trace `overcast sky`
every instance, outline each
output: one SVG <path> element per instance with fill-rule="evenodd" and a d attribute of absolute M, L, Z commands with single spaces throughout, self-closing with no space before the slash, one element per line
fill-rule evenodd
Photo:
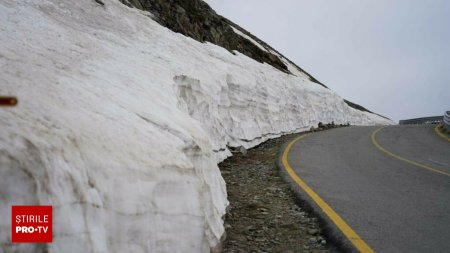
<path fill-rule="evenodd" d="M 206 0 L 216 12 L 238 24 L 266 42 L 343 97 L 364 106 L 369 109 L 395 120 L 426 116 L 443 115 L 444 111 L 450 109 L 450 1 L 442 0 L 345 0 L 336 1 L 308 0 Z"/>

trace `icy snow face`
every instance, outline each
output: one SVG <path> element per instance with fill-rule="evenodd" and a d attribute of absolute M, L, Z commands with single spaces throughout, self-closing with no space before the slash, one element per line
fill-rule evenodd
<path fill-rule="evenodd" d="M 227 146 L 250 148 L 270 138 L 278 137 L 283 134 L 303 131 L 315 126 L 320 122 L 329 123 L 333 121 L 337 124 L 344 124 L 349 123 L 357 125 L 390 124 L 388 120 L 376 115 L 356 110 L 350 107 L 332 91 L 310 81 L 304 73 L 298 72 L 298 76 L 288 75 L 276 70 L 268 64 L 259 64 L 235 51 L 239 57 L 231 57 L 229 64 L 223 68 L 229 69 L 233 65 L 241 66 L 225 73 L 219 68 L 208 68 L 211 76 L 224 76 L 223 79 L 208 81 L 209 77 L 198 79 L 193 77 L 202 75 L 179 75 L 174 77 L 180 107 L 193 118 L 201 122 L 209 136 L 218 161 L 224 160 L 229 154 Z"/>
<path fill-rule="evenodd" d="M 261 64 L 240 54 L 233 55 L 224 49 L 211 44 L 202 44 L 163 28 L 139 11 L 128 8 L 117 1 L 105 1 L 105 7 L 90 0 L 35 0 L 23 1 L 5 0 L 0 2 L 0 94 L 17 96 L 20 104 L 14 108 L 0 108 L 0 213 L 9 218 L 12 205 L 53 205 L 53 243 L 44 245 L 30 244 L 10 244 L 10 219 L 0 219 L 0 248 L 5 252 L 206 252 L 217 249 L 224 232 L 222 219 L 227 205 L 225 185 L 216 164 L 231 154 L 226 145 L 250 147 L 280 134 L 304 130 L 320 122 L 363 124 L 387 124 L 385 119 L 350 108 L 333 92 L 309 81 L 306 77 L 287 75 L 266 64 Z"/>

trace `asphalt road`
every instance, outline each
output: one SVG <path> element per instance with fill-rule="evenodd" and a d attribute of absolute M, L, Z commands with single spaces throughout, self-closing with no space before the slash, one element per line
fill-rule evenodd
<path fill-rule="evenodd" d="M 397 157 L 389 155 L 377 148 L 371 138 L 372 134 L 378 127 L 351 127 L 335 129 L 311 134 L 294 143 L 287 154 L 287 161 L 297 175 L 353 229 L 368 246 L 376 252 L 450 252 L 450 142 L 435 134 L 433 126 L 404 126 L 387 126 L 376 133 L 375 140 L 379 146 Z M 312 197 L 307 201 L 315 201 Z"/>

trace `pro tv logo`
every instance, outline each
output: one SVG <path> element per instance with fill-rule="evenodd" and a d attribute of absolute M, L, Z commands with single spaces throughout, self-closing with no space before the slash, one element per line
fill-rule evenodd
<path fill-rule="evenodd" d="M 33 243 L 47 243 L 52 242 L 52 206 L 12 206 L 12 243 L 20 243 L 24 242 Z"/>

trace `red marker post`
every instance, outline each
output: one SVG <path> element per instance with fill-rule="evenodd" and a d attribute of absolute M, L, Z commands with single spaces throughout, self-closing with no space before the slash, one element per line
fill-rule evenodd
<path fill-rule="evenodd" d="M 18 102 L 17 98 L 15 97 L 10 97 L 0 96 L 0 106 L 16 106 Z"/>

